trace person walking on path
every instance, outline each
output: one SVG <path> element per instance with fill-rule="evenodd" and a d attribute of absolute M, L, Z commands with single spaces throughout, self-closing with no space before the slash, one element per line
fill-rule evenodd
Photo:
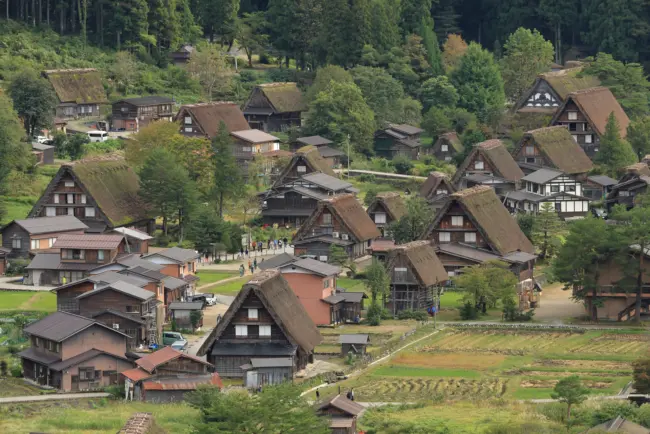
<path fill-rule="evenodd" d="M 258 265 L 256 257 L 253 262 L 253 266 L 254 270 L 256 270 Z"/>
<path fill-rule="evenodd" d="M 249 257 L 249 252 L 247 247 L 245 251 L 245 256 L 248 257 Z"/>
<path fill-rule="evenodd" d="M 249 258 L 248 263 L 248 269 L 252 270 L 252 266 L 252 262 Z M 251 270 L 251 275 L 252 273 L 252 272 Z"/>
<path fill-rule="evenodd" d="M 243 264 L 240 264 L 239 270 L 240 276 L 240 278 L 243 277 L 244 273 L 245 273 L 245 269 Z"/>
<path fill-rule="evenodd" d="M 318 401 L 320 397 L 320 393 L 318 388 L 316 391 L 316 400 Z"/>

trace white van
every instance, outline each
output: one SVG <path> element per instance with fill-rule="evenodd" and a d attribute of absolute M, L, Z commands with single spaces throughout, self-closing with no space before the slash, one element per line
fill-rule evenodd
<path fill-rule="evenodd" d="M 91 142 L 103 142 L 107 140 L 108 140 L 108 133 L 104 131 L 94 130 L 87 132 L 87 134 L 90 141 Z"/>

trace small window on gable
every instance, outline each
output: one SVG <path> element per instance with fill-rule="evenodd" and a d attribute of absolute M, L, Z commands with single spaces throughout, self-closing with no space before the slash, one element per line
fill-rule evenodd
<path fill-rule="evenodd" d="M 248 335 L 248 329 L 247 325 L 236 325 L 235 328 L 236 336 L 241 337 L 247 337 Z"/>
<path fill-rule="evenodd" d="M 462 227 L 463 225 L 463 216 L 452 216 L 451 219 L 451 225 L 455 227 Z"/>
<path fill-rule="evenodd" d="M 449 192 L 445 189 L 437 189 L 436 192 L 437 195 L 443 195 L 448 193 Z"/>
<path fill-rule="evenodd" d="M 328 213 L 324 213 L 323 216 L 323 224 L 327 225 L 331 225 L 332 223 L 332 215 Z"/>
<path fill-rule="evenodd" d="M 258 309 L 254 308 L 249 308 L 248 311 L 248 318 L 249 320 L 256 319 L 254 320 L 258 319 Z"/>
<path fill-rule="evenodd" d="M 191 125 L 192 123 L 192 118 L 190 116 L 186 116 L 184 119 L 185 124 L 187 125 Z"/>
<path fill-rule="evenodd" d="M 525 154 L 528 155 L 535 155 L 535 149 L 533 145 L 528 145 L 526 146 L 525 147 Z"/>
<path fill-rule="evenodd" d="M 67 187 L 74 187 L 74 181 L 65 181 L 64 186 Z"/>
<path fill-rule="evenodd" d="M 95 217 L 95 208 L 93 207 L 86 207 L 85 210 L 85 217 Z"/>
<path fill-rule="evenodd" d="M 483 170 L 484 168 L 484 162 L 482 161 L 476 161 L 474 165 L 474 168 L 477 170 Z"/>
<path fill-rule="evenodd" d="M 85 194 L 82 194 L 81 197 L 81 202 L 82 204 L 86 204 L 87 200 L 87 199 Z"/>
<path fill-rule="evenodd" d="M 269 325 L 260 325 L 259 328 L 259 336 L 262 337 L 270 337 L 271 335 L 271 326 Z"/>
<path fill-rule="evenodd" d="M 48 217 L 52 217 L 56 216 L 56 208 L 52 207 L 46 207 L 46 216 Z"/>
<path fill-rule="evenodd" d="M 575 111 L 570 111 L 566 114 L 568 114 L 568 120 L 577 120 L 577 112 Z"/>
<path fill-rule="evenodd" d="M 592 143 L 593 139 L 592 140 L 592 135 L 588 134 L 584 136 L 585 138 L 585 143 L 590 144 Z"/>
<path fill-rule="evenodd" d="M 442 146 L 441 144 L 441 151 L 444 152 L 448 152 L 448 146 L 447 144 L 443 144 Z"/>
<path fill-rule="evenodd" d="M 375 223 L 378 224 L 385 224 L 386 222 L 386 215 L 385 213 L 377 212 L 379 213 L 375 213 Z"/>
<path fill-rule="evenodd" d="M 297 165 L 297 172 L 300 173 L 305 173 L 306 171 L 306 166 L 299 165 L 298 167 Z"/>

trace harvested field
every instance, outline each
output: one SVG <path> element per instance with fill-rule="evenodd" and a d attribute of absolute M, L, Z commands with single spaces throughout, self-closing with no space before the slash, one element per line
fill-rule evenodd
<path fill-rule="evenodd" d="M 507 390 L 507 379 L 494 378 L 479 380 L 453 379 L 402 379 L 396 380 L 390 379 L 374 381 L 354 388 L 358 401 L 380 401 L 426 399 L 430 399 L 437 395 L 441 395 L 449 399 L 463 399 L 497 397 L 502 396 Z"/>
<path fill-rule="evenodd" d="M 422 353 L 403 353 L 391 360 L 391 364 L 399 365 L 419 367 L 448 368 L 463 369 L 482 369 L 499 365 L 507 358 L 503 355 L 468 354 L 464 353 L 444 354 L 434 355 Z"/>
<path fill-rule="evenodd" d="M 574 375 L 578 375 L 580 377 L 615 377 L 628 376 L 630 373 L 620 372 L 587 372 L 565 371 L 544 371 L 524 370 L 525 375 L 538 377 L 539 376 L 543 376 L 558 377 L 562 378 Z"/>
<path fill-rule="evenodd" d="M 547 379 L 529 379 L 520 381 L 520 388 L 553 388 L 559 380 Z M 603 389 L 607 388 L 611 386 L 613 382 L 605 381 L 599 381 L 587 380 L 582 383 L 587 387 L 593 389 Z"/>
<path fill-rule="evenodd" d="M 531 366 L 548 367 L 565 367 L 569 369 L 584 369 L 603 370 L 614 371 L 631 370 L 631 364 L 624 362 L 617 362 L 593 360 L 569 360 L 547 359 L 542 359 L 537 361 Z"/>

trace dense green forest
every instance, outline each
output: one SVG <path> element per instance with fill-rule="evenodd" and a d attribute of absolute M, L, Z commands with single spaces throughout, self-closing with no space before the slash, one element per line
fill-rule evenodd
<path fill-rule="evenodd" d="M 119 49 L 142 49 L 157 61 L 166 62 L 166 51 L 185 43 L 193 43 L 203 35 L 230 45 L 236 38 L 273 55 L 297 59 L 300 66 L 315 68 L 328 62 L 348 67 L 359 62 L 365 45 L 371 45 L 380 52 L 389 50 L 408 34 L 417 34 L 430 44 L 432 28 L 439 42 L 443 43 L 449 34 L 460 34 L 466 41 L 475 41 L 498 54 L 509 35 L 520 27 L 539 30 L 556 48 L 556 61 L 603 52 L 611 53 L 618 60 L 646 63 L 650 58 L 650 3 L 639 0 L 301 0 L 1 0 L 5 17 L 35 26 L 46 25 L 61 34 L 78 34 L 99 46 L 107 46 Z"/>

